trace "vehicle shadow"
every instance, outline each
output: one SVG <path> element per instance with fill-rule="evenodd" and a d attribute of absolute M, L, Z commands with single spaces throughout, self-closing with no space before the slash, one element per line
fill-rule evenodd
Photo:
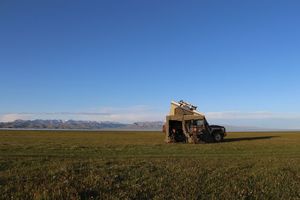
<path fill-rule="evenodd" d="M 245 141 L 259 140 L 263 140 L 270 139 L 279 137 L 281 136 L 262 136 L 258 137 L 248 137 L 232 138 L 224 138 L 223 142 L 230 142 Z"/>

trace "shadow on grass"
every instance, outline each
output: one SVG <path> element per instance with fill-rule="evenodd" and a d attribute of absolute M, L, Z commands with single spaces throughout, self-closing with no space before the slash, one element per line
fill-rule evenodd
<path fill-rule="evenodd" d="M 258 137 L 249 137 L 233 138 L 225 138 L 223 142 L 230 142 L 245 141 L 259 140 L 263 140 L 275 138 L 280 137 L 278 136 L 262 136 Z"/>
<path fill-rule="evenodd" d="M 97 191 L 93 190 L 85 190 L 87 191 L 83 191 L 79 193 L 80 197 L 80 199 L 97 199 L 99 197 L 99 193 Z"/>

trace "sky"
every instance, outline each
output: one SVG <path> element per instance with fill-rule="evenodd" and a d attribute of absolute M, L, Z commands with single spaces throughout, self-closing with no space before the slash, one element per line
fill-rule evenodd
<path fill-rule="evenodd" d="M 250 1 L 230 0 L 199 0 L 195 1 L 157 0 L 146 1 L 118 0 L 96 1 L 46 0 L 40 1 L 0 0 L 0 121 L 12 121 L 18 119 L 64 119 L 129 122 L 142 121 L 163 121 L 169 110 L 170 101 L 183 99 L 197 105 L 200 111 L 205 113 L 210 123 L 275 128 L 300 128 L 300 12 L 300 2 L 288 0 L 254 0 Z"/>

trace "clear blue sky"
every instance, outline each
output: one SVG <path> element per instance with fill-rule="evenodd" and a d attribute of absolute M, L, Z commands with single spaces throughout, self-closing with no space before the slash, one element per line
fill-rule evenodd
<path fill-rule="evenodd" d="M 300 11 L 300 1 L 262 1 L 228 1 L 223 0 L 189 1 L 117 1 L 113 0 L 103 1 L 75 1 L 59 0 L 31 1 L 1 0 L 0 5 L 0 113 L 3 119 L 7 115 L 29 113 L 33 119 L 45 112 L 52 116 L 59 112 L 74 112 L 74 117 L 81 112 L 109 112 L 113 110 L 114 114 L 123 113 L 123 117 L 133 109 L 146 115 L 141 120 L 147 120 L 147 111 L 152 114 L 150 120 L 162 120 L 171 100 L 185 99 L 199 106 L 200 110 L 211 114 L 213 120 L 227 123 L 228 114 L 237 113 L 243 116 L 253 115 L 259 120 L 264 119 L 267 125 L 269 118 L 278 118 L 283 114 L 288 114 L 296 122 L 290 127 L 300 126 Z M 134 117 L 122 121 L 140 121 Z M 268 113 L 267 118 L 260 113 Z M 100 113 L 97 120 L 102 120 Z M 216 113 L 222 117 L 215 117 Z M 104 117 L 103 120 L 111 120 Z"/>

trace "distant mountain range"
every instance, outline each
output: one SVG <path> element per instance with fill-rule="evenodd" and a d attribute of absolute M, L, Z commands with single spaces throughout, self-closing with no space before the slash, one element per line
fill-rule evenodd
<path fill-rule="evenodd" d="M 137 122 L 129 124 L 124 123 L 112 122 L 81 121 L 71 120 L 65 121 L 61 120 L 16 120 L 12 122 L 0 122 L 0 129 L 72 129 L 95 130 L 148 130 L 161 131 L 163 126 L 164 122 L 160 121 L 148 122 Z M 255 127 L 237 126 L 225 125 L 227 132 L 241 132 L 246 131 L 244 132 L 265 131 L 284 131 L 280 129 L 275 129 Z"/>
<path fill-rule="evenodd" d="M 162 128 L 163 122 L 158 121 L 152 122 L 136 122 L 131 124 L 127 124 L 115 122 L 106 122 L 86 121 L 82 121 L 70 120 L 66 121 L 60 120 L 16 120 L 12 122 L 0 122 L 0 128 L 4 129 L 8 128 L 15 129 L 86 129 L 97 130 L 101 129 L 105 130 L 109 129 L 113 129 L 120 130 L 118 129 L 131 130 L 162 130 Z"/>

